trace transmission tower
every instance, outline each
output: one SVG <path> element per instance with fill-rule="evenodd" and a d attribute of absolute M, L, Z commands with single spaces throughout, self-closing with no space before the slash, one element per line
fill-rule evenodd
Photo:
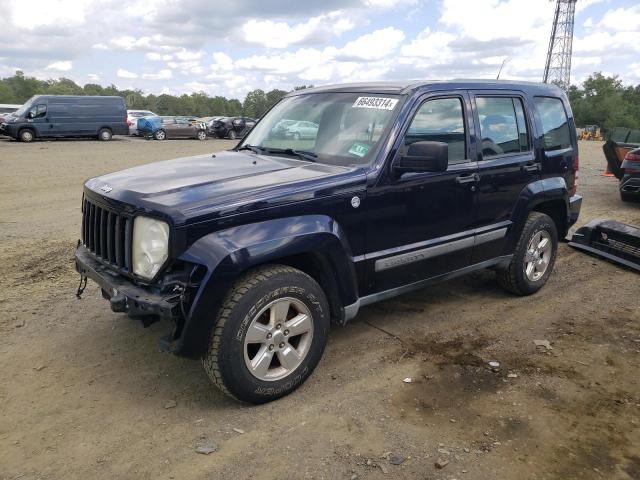
<path fill-rule="evenodd" d="M 567 90 L 570 84 L 570 76 L 574 23 L 575 5 L 577 0 L 557 0 L 556 7 L 549 45 L 545 69 L 544 73 L 543 82 L 556 84 L 565 90 Z"/>

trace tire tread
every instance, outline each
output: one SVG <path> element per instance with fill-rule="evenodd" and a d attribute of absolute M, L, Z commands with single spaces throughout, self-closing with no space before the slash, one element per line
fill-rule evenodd
<path fill-rule="evenodd" d="M 511 261 L 507 268 L 497 271 L 497 281 L 500 286 L 511 293 L 521 296 L 528 294 L 521 289 L 516 275 L 517 275 L 520 265 L 515 262 Z M 523 227 L 514 252 L 518 252 L 521 248 L 525 248 L 525 244 L 528 240 L 528 236 L 524 234 L 539 220 L 544 219 L 552 220 L 545 214 L 540 212 L 532 211 L 528 216 L 526 221 Z"/>
<path fill-rule="evenodd" d="M 242 401 L 229 391 L 224 382 L 219 367 L 219 358 L 221 339 L 225 325 L 229 317 L 235 306 L 249 290 L 261 283 L 266 282 L 275 275 L 286 273 L 305 273 L 292 267 L 284 265 L 265 265 L 245 274 L 235 282 L 225 297 L 219 312 L 213 332 L 209 348 L 202 358 L 202 363 L 207 374 L 213 383 L 226 395 L 238 401 Z"/>

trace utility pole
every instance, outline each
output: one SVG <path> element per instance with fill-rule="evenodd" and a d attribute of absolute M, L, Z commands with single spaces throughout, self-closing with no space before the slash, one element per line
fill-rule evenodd
<path fill-rule="evenodd" d="M 572 48 L 574 24 L 575 6 L 577 0 L 557 0 L 555 12 L 544 73 L 543 82 L 555 84 L 566 91 L 569 87 L 570 83 L 570 79 Z"/>

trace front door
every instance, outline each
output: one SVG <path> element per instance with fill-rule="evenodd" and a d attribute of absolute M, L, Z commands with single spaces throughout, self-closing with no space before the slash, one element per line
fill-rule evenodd
<path fill-rule="evenodd" d="M 514 207 L 526 187 L 540 178 L 540 162 L 535 153 L 531 135 L 533 120 L 532 107 L 520 92 L 510 92 L 472 91 L 470 93 L 475 112 L 476 130 L 479 134 L 480 140 L 476 143 L 479 172 L 477 238 L 472 263 L 478 263 L 495 258 L 503 253 L 508 229 L 512 227 L 510 218 Z"/>
<path fill-rule="evenodd" d="M 405 155 L 410 144 L 420 141 L 447 142 L 449 166 L 446 172 L 395 173 L 388 158 L 378 183 L 367 192 L 368 225 L 367 232 L 367 253 L 364 257 L 366 286 L 361 295 L 376 293 L 464 268 L 470 264 L 474 240 L 473 227 L 476 220 L 476 198 L 477 162 L 471 157 L 470 132 L 474 127 L 468 95 L 464 92 L 429 94 L 417 102 L 402 136 L 397 155 Z"/>

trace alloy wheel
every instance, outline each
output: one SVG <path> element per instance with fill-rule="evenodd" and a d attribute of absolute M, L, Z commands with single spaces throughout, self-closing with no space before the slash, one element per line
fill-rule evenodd
<path fill-rule="evenodd" d="M 250 373 L 259 380 L 268 381 L 273 381 L 281 379 L 289 375 L 299 367 L 310 350 L 313 334 L 313 318 L 307 306 L 299 300 L 289 297 L 285 297 L 273 301 L 263 308 L 250 322 L 244 341 L 244 352 L 245 364 Z"/>
<path fill-rule="evenodd" d="M 545 273 L 549 265 L 553 251 L 551 235 L 546 230 L 542 230 L 533 235 L 528 244 L 526 253 L 524 259 L 525 274 L 530 281 L 538 281 Z"/>

